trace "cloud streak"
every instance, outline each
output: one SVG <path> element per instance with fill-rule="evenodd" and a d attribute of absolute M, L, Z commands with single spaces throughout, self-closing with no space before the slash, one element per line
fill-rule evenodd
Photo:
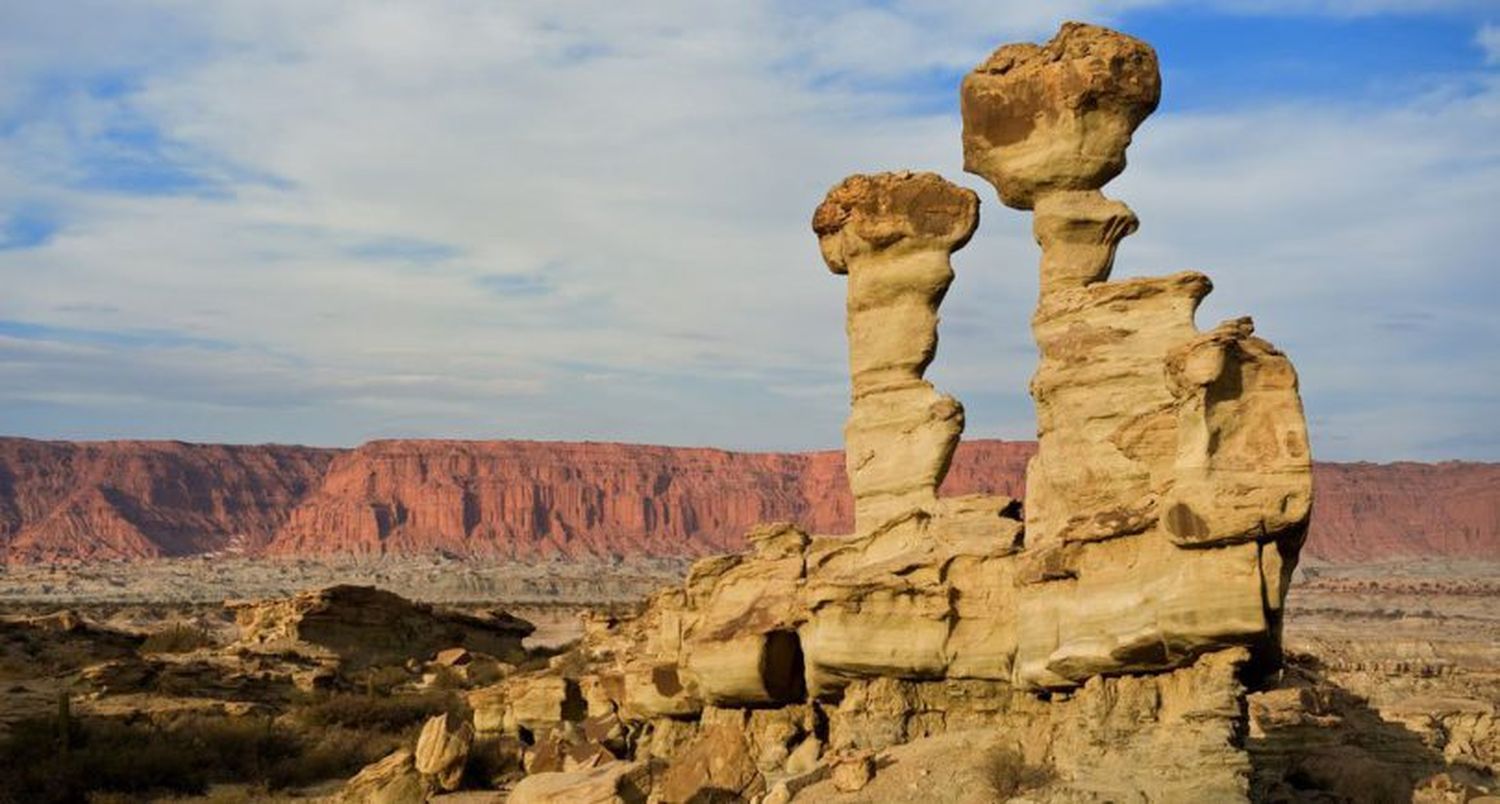
<path fill-rule="evenodd" d="M 0 415 L 8 432 L 69 436 L 168 436 L 210 440 L 350 443 L 382 435 L 595 438 L 769 449 L 836 446 L 844 412 L 843 282 L 822 268 L 806 220 L 826 189 L 851 171 L 934 169 L 976 188 L 985 200 L 980 234 L 958 258 L 934 380 L 967 402 L 971 434 L 1027 438 L 1032 424 L 1024 390 L 1035 356 L 1027 331 L 1037 260 L 1026 217 L 999 207 L 989 189 L 961 171 L 953 78 L 999 41 L 1044 37 L 1063 15 L 1129 24 L 1131 13 L 1163 3 L 952 3 L 653 5 L 649 10 L 601 2 L 565 14 L 550 4 L 389 3 L 385 4 L 247 3 L 13 9 L 0 45 L 0 196 L 0 210 L 45 210 L 47 215 L 0 230 L 0 316 L 18 330 L 0 333 Z M 1471 74 L 1438 76 L 1419 93 L 1392 93 L 1389 103 L 1309 104 L 1274 99 L 1157 116 L 1139 134 L 1128 174 L 1109 189 L 1138 210 L 1146 227 L 1121 248 L 1123 274 L 1201 267 L 1219 282 L 1203 321 L 1247 311 L 1300 365 L 1320 457 L 1500 457 L 1483 410 L 1496 404 L 1494 325 L 1486 312 L 1499 295 L 1487 255 L 1488 211 L 1497 208 L 1496 78 L 1477 64 Z M 77 333 L 173 333 L 179 343 L 138 344 L 70 336 Z M 1378 13 L 1366 4 L 1330 4 L 1330 14 Z M 1442 421 L 1414 423 L 1411 409 L 1444 410 Z"/>

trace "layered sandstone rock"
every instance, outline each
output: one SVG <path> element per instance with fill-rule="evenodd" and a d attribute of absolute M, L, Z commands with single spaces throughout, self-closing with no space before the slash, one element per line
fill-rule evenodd
<path fill-rule="evenodd" d="M 441 714 L 426 721 L 417 741 L 413 760 L 415 769 L 420 773 L 431 778 L 435 786 L 443 790 L 452 790 L 458 788 L 473 741 L 474 733 L 472 725 L 449 714 Z"/>
<path fill-rule="evenodd" d="M 226 607 L 233 611 L 240 633 L 237 645 L 253 651 L 293 651 L 328 657 L 347 668 L 430 659 L 437 651 L 457 645 L 510 661 L 523 659 L 522 640 L 534 629 L 530 623 L 501 612 L 485 617 L 441 610 L 430 605 L 409 601 L 395 594 L 370 587 L 338 586 L 303 593 L 289 599 L 227 602 Z"/>
<path fill-rule="evenodd" d="M 368 444 L 335 459 L 320 487 L 294 510 L 267 550 L 274 555 L 382 555 L 442 551 L 456 556 L 506 558 L 696 555 L 736 547 L 744 528 L 760 520 L 784 518 L 837 521 L 850 515 L 846 484 L 836 462 L 797 455 L 747 455 L 708 449 L 680 449 L 609 444 L 381 441 Z"/>
<path fill-rule="evenodd" d="M 61 559 L 90 560 L 132 559 L 187 555 L 230 548 L 253 549 L 265 544 L 305 494 L 316 486 L 335 451 L 303 447 L 203 445 L 153 441 L 61 442 L 0 438 L 0 562 L 15 563 Z"/>
<path fill-rule="evenodd" d="M 1028 470 L 1028 510 L 1007 496 L 938 494 L 962 431 L 962 407 L 922 378 L 937 345 L 938 309 L 953 275 L 948 256 L 967 241 L 978 221 L 975 195 L 929 173 L 854 175 L 832 189 L 812 220 L 824 261 L 848 279 L 847 324 L 852 393 L 844 456 L 855 507 L 852 534 L 815 535 L 787 522 L 753 528 L 748 553 L 703 558 L 682 584 L 653 596 L 638 617 L 592 620 L 578 653 L 533 677 L 512 677 L 483 695 L 503 712 L 558 678 L 584 700 L 569 716 L 556 695 L 548 697 L 544 718 L 523 729 L 516 717 L 483 717 L 531 743 L 533 770 L 556 742 L 575 744 L 582 719 L 619 723 L 627 739 L 604 751 L 621 760 L 650 757 L 666 763 L 650 794 L 663 801 L 825 798 L 892 802 L 916 789 L 927 800 L 997 800 L 1032 791 L 1015 779 L 990 779 L 990 790 L 925 789 L 905 775 L 930 760 L 932 741 L 983 729 L 990 751 L 1042 772 L 1048 800 L 1245 800 L 1250 790 L 1242 679 L 1279 657 L 1279 611 L 1307 522 L 1311 474 L 1305 427 L 1291 364 L 1240 319 L 1200 334 L 1191 317 L 1209 282 L 1198 273 L 1114 283 L 1107 281 L 1117 243 L 1136 226 L 1133 214 L 1098 190 L 1124 167 L 1124 146 L 1159 98 L 1155 56 L 1146 44 L 1103 29 L 1069 23 L 1050 44 L 1004 47 L 964 82 L 965 164 L 989 177 L 1009 205 L 1036 209 L 1036 235 L 1043 249 L 1041 299 L 1033 325 L 1043 359 L 1033 383 L 1041 442 Z M 947 757 L 932 766 L 947 775 L 965 764 Z"/>
<path fill-rule="evenodd" d="M 847 322 L 852 408 L 845 430 L 846 471 L 855 501 L 855 532 L 863 535 L 912 509 L 931 510 L 963 427 L 963 407 L 951 396 L 940 394 L 922 376 L 936 353 L 939 306 L 954 275 L 948 257 L 968 241 L 978 224 L 978 199 L 972 191 L 953 185 L 935 174 L 889 173 L 853 176 L 831 190 L 814 214 L 813 225 L 825 262 L 835 274 L 848 274 Z"/>
<path fill-rule="evenodd" d="M 1008 206 L 1034 210 L 1034 233 L 1042 249 L 1040 295 L 1032 325 L 1042 357 L 1031 386 L 1038 414 L 1038 451 L 1027 472 L 1026 542 L 1046 569 L 1026 579 L 1019 597 L 1018 681 L 1045 686 L 1076 683 L 1098 673 L 1171 667 L 1228 644 L 1249 644 L 1262 661 L 1274 661 L 1281 606 L 1306 531 L 1312 494 L 1311 459 L 1295 373 L 1285 355 L 1254 335 L 1250 318 L 1237 319 L 1200 334 L 1192 316 L 1212 285 L 1201 273 L 1108 282 L 1116 247 L 1138 224 L 1126 205 L 1104 197 L 1099 189 L 1122 170 L 1133 130 L 1158 104 L 1160 85 L 1155 56 L 1147 44 L 1102 28 L 1068 23 L 1046 46 L 1005 46 L 964 80 L 965 168 L 990 180 Z"/>

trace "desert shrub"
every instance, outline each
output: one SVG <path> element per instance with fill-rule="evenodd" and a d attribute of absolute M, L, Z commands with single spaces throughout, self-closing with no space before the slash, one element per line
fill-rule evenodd
<path fill-rule="evenodd" d="M 981 766 L 984 777 L 995 794 L 1003 799 L 1045 786 L 1053 779 L 1050 769 L 1027 765 L 1023 756 L 1016 750 L 1006 746 L 995 746 L 986 750 L 981 759 Z"/>
<path fill-rule="evenodd" d="M 357 694 L 335 693 L 301 705 L 292 712 L 295 719 L 306 726 L 316 728 L 340 727 L 364 731 L 395 733 L 414 727 L 436 714 L 451 713 L 459 717 L 470 715 L 462 698 L 449 690 L 384 697 Z"/>
<path fill-rule="evenodd" d="M 0 768 L 8 769 L 0 778 L 0 802 L 67 802 L 140 800 L 148 795 L 202 795 L 210 784 L 225 782 L 261 784 L 272 790 L 349 775 L 399 744 L 399 738 L 334 730 L 318 735 L 300 733 L 265 717 L 231 718 L 193 714 L 168 723 L 106 719 L 73 720 L 66 740 L 58 718 L 39 718 L 13 723 L 10 735 L 0 742 Z"/>
<path fill-rule="evenodd" d="M 150 633 L 140 647 L 140 652 L 144 654 L 155 653 L 183 653 L 214 645 L 215 641 L 207 629 L 201 627 L 178 623 L 152 633 Z"/>
<path fill-rule="evenodd" d="M 430 688 L 436 690 L 459 690 L 464 689 L 468 686 L 465 680 L 458 671 L 450 667 L 435 664 L 431 669 L 433 676 Z"/>
<path fill-rule="evenodd" d="M 411 682 L 413 678 L 412 673 L 400 666 L 369 667 L 352 678 L 357 686 L 369 695 L 390 695 L 398 688 Z"/>

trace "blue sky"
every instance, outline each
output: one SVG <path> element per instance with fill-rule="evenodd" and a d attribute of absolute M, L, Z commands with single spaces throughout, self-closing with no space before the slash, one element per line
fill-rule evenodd
<path fill-rule="evenodd" d="M 1500 211 L 1500 9 L 1492 2 L 1425 0 L 1035 2 L 619 3 L 326 2 L 61 2 L 0 6 L 0 434 L 63 438 L 166 437 L 205 441 L 353 444 L 376 436 L 597 439 L 758 449 L 834 448 L 847 407 L 841 281 L 823 269 L 806 221 L 825 191 L 848 173 L 906 168 L 936 170 L 981 192 L 982 228 L 954 263 L 959 277 L 943 308 L 942 347 L 929 377 L 965 402 L 970 437 L 1030 438 L 1034 427 L 1026 386 L 1036 355 L 1027 328 L 1037 261 L 1026 216 L 1001 207 L 983 181 L 962 173 L 955 82 L 999 43 L 1047 38 L 1062 19 L 1086 19 L 1142 36 L 1159 50 L 1165 79 L 1162 108 L 1138 132 L 1129 170 L 1106 190 L 1135 208 L 1144 226 L 1121 246 L 1117 276 L 1201 269 L 1216 281 L 1199 326 L 1245 313 L 1298 364 L 1317 457 L 1342 460 L 1500 459 L 1500 285 L 1491 242 Z"/>

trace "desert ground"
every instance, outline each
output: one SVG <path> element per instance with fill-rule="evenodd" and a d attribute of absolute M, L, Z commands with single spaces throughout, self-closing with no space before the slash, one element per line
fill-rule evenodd
<path fill-rule="evenodd" d="M 441 558 L 341 563 L 199 558 L 83 567 L 12 567 L 0 582 L 0 763 L 12 768 L 0 790 L 10 801 L 297 800 L 337 796 L 351 775 L 400 745 L 412 746 L 428 716 L 447 711 L 470 715 L 469 694 L 504 675 L 567 651 L 580 635 L 583 614 L 631 609 L 652 588 L 679 579 L 685 562 L 665 561 L 531 566 L 471 564 Z M 1381 564 L 1302 567 L 1289 596 L 1284 638 L 1289 661 L 1278 689 L 1251 695 L 1250 753 L 1264 761 L 1257 771 L 1283 778 L 1291 761 L 1309 786 L 1349 786 L 1349 780 L 1415 773 L 1456 786 L 1493 782 L 1500 754 L 1500 564 L 1415 559 Z M 272 600 L 336 583 L 375 585 L 414 599 L 472 613 L 501 608 L 536 625 L 515 665 L 488 657 L 459 666 L 443 665 L 435 652 L 381 665 L 340 664 L 340 657 L 303 658 L 249 650 L 226 600 Z M 497 802 L 516 770 L 500 766 L 466 771 L 493 774 Z"/>

